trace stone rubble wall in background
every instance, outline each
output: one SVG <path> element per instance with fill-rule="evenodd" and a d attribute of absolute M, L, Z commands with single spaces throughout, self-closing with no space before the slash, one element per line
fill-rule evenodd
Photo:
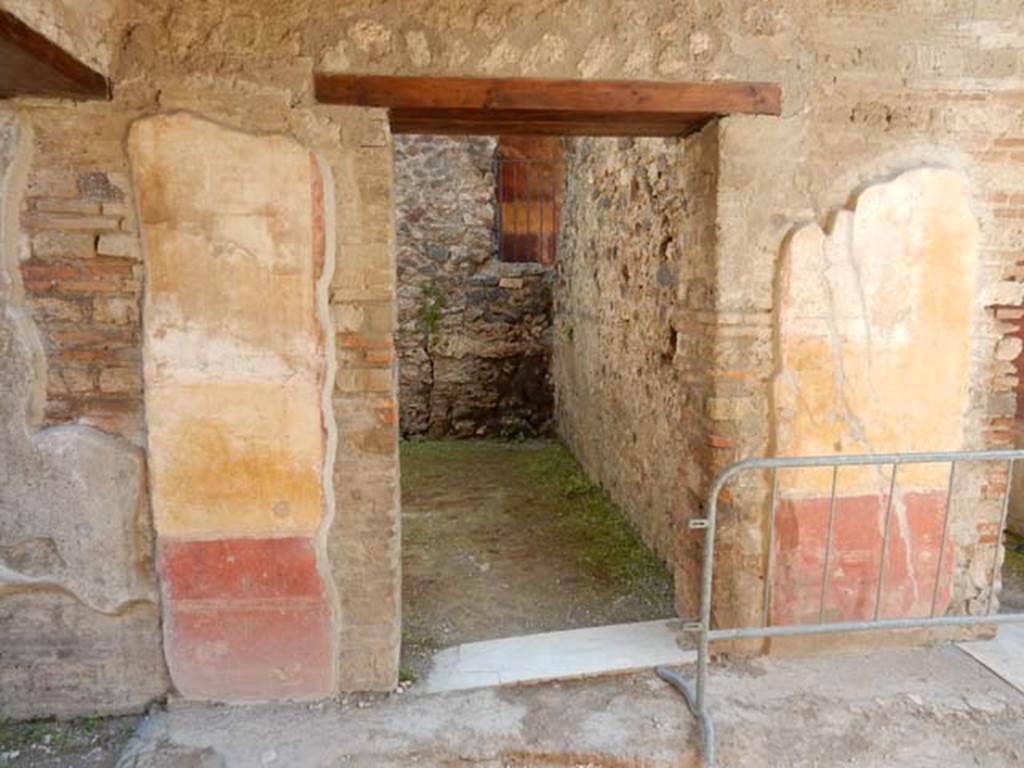
<path fill-rule="evenodd" d="M 1018 263 L 1024 250 L 1024 223 L 1019 210 L 1024 193 L 1024 99 L 1020 87 L 1024 73 L 1024 21 L 1018 0 L 936 3 L 929 0 L 865 5 L 855 0 L 791 0 L 757 5 L 736 0 L 684 6 L 641 0 L 623 2 L 546 0 L 526 8 L 515 2 L 447 4 L 417 0 L 400 15 L 375 2 L 352 3 L 331 17 L 334 29 L 313 16 L 309 38 L 323 68 L 370 73 L 693 80 L 732 79 L 778 82 L 784 97 L 780 118 L 732 116 L 720 120 L 716 243 L 705 313 L 693 315 L 708 333 L 702 362 L 704 382 L 689 410 L 707 425 L 702 438 L 680 457 L 684 487 L 676 520 L 699 514 L 711 477 L 732 460 L 774 452 L 770 383 L 775 367 L 773 324 L 777 268 L 784 241 L 801 222 L 824 219 L 866 186 L 922 166 L 949 167 L 965 175 L 981 229 L 979 291 L 972 309 L 969 394 L 963 445 L 1001 447 L 1013 445 L 1018 383 L 1019 330 L 1023 317 Z M 719 538 L 718 599 L 721 621 L 759 621 L 766 553 L 767 489 L 762 477 L 752 475 L 736 482 Z M 691 604 L 695 536 L 681 529 L 678 534 L 677 583 L 679 609 L 686 614 Z M 991 473 L 976 489 L 987 504 L 975 508 L 978 525 L 994 528 L 987 501 L 998 496 L 1006 482 L 1005 471 Z M 991 531 L 962 555 L 977 558 L 979 573 L 992 558 Z"/>
<path fill-rule="evenodd" d="M 552 416 L 552 388 L 549 374 L 552 270 L 540 264 L 500 262 L 496 250 L 496 193 L 494 173 L 495 139 L 486 137 L 399 136 L 395 141 L 395 178 L 399 316 L 396 343 L 399 355 L 401 432 L 405 436 L 428 434 L 432 436 L 531 435 L 547 432 Z"/>

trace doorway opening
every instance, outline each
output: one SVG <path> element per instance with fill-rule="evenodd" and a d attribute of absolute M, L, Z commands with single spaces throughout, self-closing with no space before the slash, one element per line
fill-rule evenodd
<path fill-rule="evenodd" d="M 569 600 L 554 611 L 564 628 L 617 620 L 598 605 L 633 606 L 632 619 L 689 612 L 698 560 L 675 530 L 698 510 L 709 463 L 711 363 L 718 146 L 717 117 L 733 113 L 780 114 L 780 90 L 771 84 L 394 77 L 316 73 L 313 82 L 320 103 L 385 108 L 395 141 L 398 279 L 401 329 L 396 335 L 399 363 L 404 508 L 404 648 L 406 655 L 455 641 L 544 628 L 557 586 L 568 585 Z M 561 137 L 563 169 L 531 184 L 516 177 L 524 159 L 501 153 L 497 137 Z M 679 662 L 678 622 L 658 621 L 618 630 L 619 649 L 633 651 L 640 633 L 659 664 Z M 417 619 L 416 596 L 444 582 L 452 592 L 450 605 L 435 597 L 438 633 Z M 541 574 L 516 597 L 531 611 L 515 628 L 507 624 L 517 606 L 503 607 L 501 590 L 516 594 L 511 578 Z M 619 549 L 633 554 L 618 570 L 630 576 L 587 604 L 578 596 L 617 568 Z M 548 635 L 537 636 L 514 651 L 529 666 L 552 656 Z M 441 623 L 495 606 L 495 616 L 461 636 Z M 595 640 L 581 628 L 588 651 L 607 664 L 607 632 Z M 472 594 L 467 579 L 507 574 L 491 580 L 491 594 Z M 457 212 L 442 232 L 431 217 L 435 206 Z M 447 186 L 436 176 L 454 167 L 469 175 Z M 454 551 L 475 525 L 474 552 Z M 511 647 L 498 639 L 487 647 L 491 660 Z M 429 566 L 462 567 L 453 579 Z M 465 146 L 471 159 L 454 159 Z M 557 555 L 560 568 L 544 570 Z"/>
<path fill-rule="evenodd" d="M 414 680 L 425 675 L 436 651 L 465 643 L 570 629 L 673 617 L 672 577 L 665 563 L 646 545 L 635 526 L 561 440 L 555 417 L 554 347 L 559 238 L 567 156 L 577 150 L 559 137 L 399 135 L 395 137 L 396 224 L 399 318 L 396 340 L 399 357 L 403 548 L 403 677 Z"/>

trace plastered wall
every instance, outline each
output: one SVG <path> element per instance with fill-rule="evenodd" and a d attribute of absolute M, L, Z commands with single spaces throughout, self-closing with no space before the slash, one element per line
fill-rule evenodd
<path fill-rule="evenodd" d="M 114 22 L 117 0 L 3 0 L 0 4 L 1 9 L 9 12 L 86 64 L 102 74 L 109 73 L 116 29 Z"/>
<path fill-rule="evenodd" d="M 166 692 L 167 680 L 161 648 L 156 584 L 151 561 L 151 524 L 146 493 L 146 465 L 142 450 L 121 437 L 86 425 L 44 427 L 46 348 L 33 317 L 18 264 L 26 239 L 18 222 L 23 203 L 33 190 L 31 170 L 38 140 L 29 121 L 8 111 L 0 114 L 0 670 L 0 713 L 5 717 L 137 711 Z"/>
<path fill-rule="evenodd" d="M 785 103 L 781 118 L 725 117 L 714 130 L 717 155 L 714 255 L 707 263 L 706 298 L 694 311 L 704 372 L 688 397 L 684 420 L 706 423 L 679 459 L 681 492 L 673 526 L 679 570 L 692 568 L 692 543 L 677 521 L 697 512 L 711 473 L 733 459 L 776 451 L 770 393 L 775 364 L 773 333 L 778 269 L 785 240 L 805 222 L 823 223 L 862 189 L 923 165 L 950 168 L 962 177 L 978 227 L 978 291 L 970 311 L 963 445 L 997 447 L 1008 443 L 1014 410 L 1018 343 L 1003 342 L 1022 298 L 1013 279 L 1024 241 L 1017 196 L 1024 194 L 1022 22 L 1016 0 L 889 3 L 790 0 L 755 4 L 730 0 L 680 6 L 651 0 L 505 2 L 328 2 L 319 0 L 249 3 L 168 0 L 119 3 L 111 23 L 113 102 L 85 106 L 24 100 L 2 105 L 32 132 L 34 148 L 25 166 L 25 192 L 7 219 L 4 263 L 21 265 L 25 303 L 37 324 L 37 361 L 17 373 L 36 392 L 33 413 L 62 430 L 91 427 L 116 440 L 115 455 L 147 448 L 141 389 L 140 287 L 145 276 L 132 209 L 116 207 L 133 198 L 125 142 L 131 123 L 152 114 L 185 111 L 246 134 L 286 136 L 322 157 L 332 177 L 336 265 L 327 294 L 338 368 L 329 400 L 338 434 L 332 474 L 335 514 L 324 534 L 327 574 L 339 596 L 335 632 L 338 688 L 386 688 L 395 679 L 400 631 L 396 378 L 392 338 L 396 321 L 391 139 L 382 112 L 314 105 L 312 69 L 407 74 L 768 80 L 781 84 Z M 756 619 L 763 587 L 765 487 L 756 477 L 734 489 L 720 541 L 719 620 Z M 41 597 L 11 597 L 6 584 L 0 605 L 22 600 L 40 616 L 34 639 L 60 625 Z M 992 525 L 987 512 L 1004 479 L 996 473 L 979 484 L 978 526 Z M 96 681 L 69 674 L 65 683 L 82 697 L 68 708 L 105 695 Z M 24 643 L 20 669 L 57 654 Z M 84 536 L 96 536 L 111 513 L 105 504 L 101 515 L 83 518 Z M 95 635 L 88 625 L 67 630 L 66 645 L 87 645 Z M 103 327 L 89 337 L 60 335 L 85 318 Z M 99 503 L 101 483 L 91 483 L 75 496 L 76 504 Z M 979 564 L 993 556 L 991 529 L 976 541 Z M 64 210 L 42 211 L 34 197 L 61 199 Z M 152 665 L 145 677 L 154 692 L 165 685 Z M 122 679 L 108 690 L 142 690 L 138 681 Z M 32 701 L 37 682 L 29 677 L 19 701 Z M 680 585 L 679 610 L 686 614 L 693 598 Z M 0 542 L 8 548 L 25 537 L 5 531 Z M 978 587 L 963 600 L 985 605 Z M 151 499 L 144 499 L 142 521 L 151 519 Z"/>
<path fill-rule="evenodd" d="M 775 449 L 782 455 L 924 451 L 963 445 L 969 376 L 968 363 L 971 316 L 977 289 L 977 225 L 962 176 L 947 169 L 919 169 L 867 188 L 831 220 L 827 233 L 813 223 L 796 231 L 785 247 L 778 281 L 777 368 L 772 384 Z M 821 616 L 836 620 L 887 618 L 945 612 L 952 598 L 957 551 L 977 543 L 984 512 L 953 509 L 946 522 L 950 467 L 942 464 L 903 465 L 894 477 L 892 467 L 781 471 L 779 475 L 771 614 L 776 624 L 812 621 Z M 975 585 L 957 584 L 961 596 Z"/>

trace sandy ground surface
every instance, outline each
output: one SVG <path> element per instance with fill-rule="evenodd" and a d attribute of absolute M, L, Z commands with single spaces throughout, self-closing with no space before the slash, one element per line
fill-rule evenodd
<path fill-rule="evenodd" d="M 614 678 L 432 695 L 411 693 L 321 705 L 177 708 L 148 717 L 121 760 L 121 768 L 170 768 L 284 766 L 291 768 L 434 766 L 580 766 L 674 768 L 699 765 L 697 726 L 679 695 L 650 672 Z M 827 767 L 890 768 L 1010 767 L 1024 765 L 1024 697 L 953 646 L 925 649 L 893 650 L 806 659 L 765 659 L 714 667 L 708 691 L 718 731 L 718 755 L 721 768 Z"/>
<path fill-rule="evenodd" d="M 135 731 L 140 719 L 132 717 L 87 718 L 70 721 L 38 721 L 23 723 L 0 723 L 0 766 L 15 768 L 113 768 L 125 744 Z"/>
<path fill-rule="evenodd" d="M 472 641 L 582 627 L 673 617 L 671 576 L 642 543 L 604 493 L 592 484 L 560 442 L 548 440 L 517 442 L 474 440 L 470 441 L 420 441 L 403 444 L 401 458 L 403 518 L 403 661 L 407 674 L 421 675 L 436 649 Z"/>

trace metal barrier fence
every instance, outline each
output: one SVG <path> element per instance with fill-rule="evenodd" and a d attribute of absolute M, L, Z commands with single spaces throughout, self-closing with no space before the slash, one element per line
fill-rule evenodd
<path fill-rule="evenodd" d="M 698 621 L 687 623 L 684 628 L 698 634 L 697 672 L 694 686 L 674 671 L 659 666 L 657 673 L 681 692 L 700 724 L 704 765 L 710 768 L 715 765 L 714 725 L 708 708 L 707 685 L 710 641 L 719 640 L 776 637 L 875 630 L 1024 622 L 1024 613 L 991 614 L 1015 461 L 1024 459 L 1024 450 L 985 450 L 805 457 L 756 458 L 733 463 L 717 475 L 708 493 L 706 517 L 690 518 L 689 529 L 705 531 L 701 580 L 700 616 Z M 771 477 L 769 537 L 762 626 L 711 628 L 711 612 L 718 497 L 728 481 L 738 474 L 753 470 L 770 470 Z M 771 592 L 774 542 L 778 501 L 778 471 L 803 468 L 833 468 L 824 566 L 822 575 L 821 608 L 815 623 L 772 625 L 771 620 Z M 879 618 L 888 551 L 890 523 L 898 466 L 912 464 L 946 464 L 950 466 L 938 562 L 929 615 L 920 617 Z M 836 480 L 839 468 L 852 466 L 892 466 L 885 513 L 874 617 L 867 620 L 823 621 L 825 593 L 836 512 Z M 950 521 L 956 465 L 965 462 L 1006 462 L 1008 473 L 1006 487 L 1002 495 L 1001 513 L 989 583 L 989 601 L 985 615 L 936 615 L 936 603 Z"/>

